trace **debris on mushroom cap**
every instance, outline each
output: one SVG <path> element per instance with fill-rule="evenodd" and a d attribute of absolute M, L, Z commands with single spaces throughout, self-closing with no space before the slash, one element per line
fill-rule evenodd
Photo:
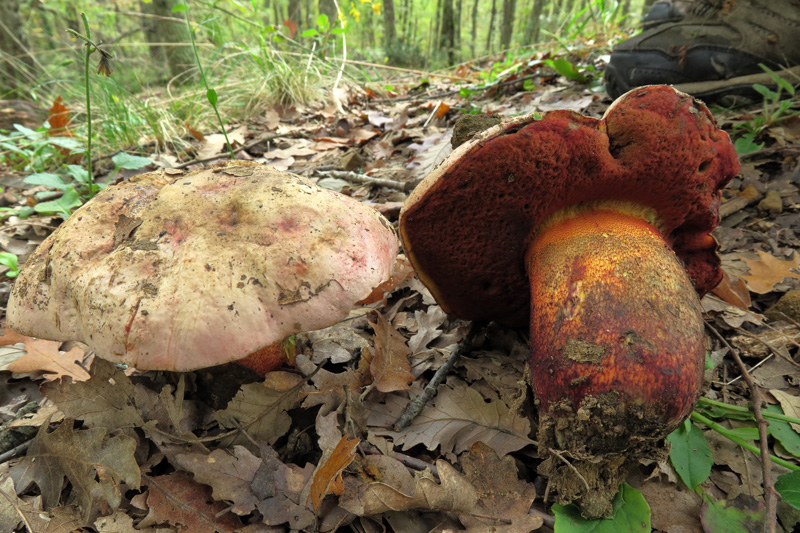
<path fill-rule="evenodd" d="M 738 159 L 726 133 L 716 128 L 713 118 L 702 103 L 665 85 L 634 89 L 616 101 L 600 120 L 565 110 L 521 117 L 498 125 L 458 148 L 412 192 L 401 214 L 401 234 L 408 256 L 420 276 L 446 311 L 460 318 L 494 320 L 517 326 L 528 325 L 529 305 L 528 281 L 523 260 L 529 236 L 542 221 L 565 207 L 591 201 L 620 200 L 654 208 L 660 220 L 659 230 L 682 261 L 700 296 L 712 289 L 721 278 L 715 242 L 709 234 L 718 222 L 719 190 L 739 171 Z"/>
<path fill-rule="evenodd" d="M 346 196 L 317 187 L 306 179 L 250 162 L 232 162 L 193 172 L 170 174 L 160 171 L 140 175 L 105 190 L 78 210 L 41 244 L 25 265 L 13 289 L 8 308 L 8 325 L 21 333 L 54 340 L 83 340 L 103 358 L 145 369 L 184 371 L 212 366 L 238 359 L 297 332 L 324 328 L 346 317 L 353 304 L 366 297 L 390 275 L 398 243 L 387 221 L 374 210 Z"/>

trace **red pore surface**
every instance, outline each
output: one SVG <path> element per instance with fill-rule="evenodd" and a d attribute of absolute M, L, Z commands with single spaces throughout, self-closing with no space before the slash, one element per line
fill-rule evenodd
<path fill-rule="evenodd" d="M 708 235 L 718 222 L 719 189 L 738 173 L 739 161 L 726 133 L 718 129 L 704 104 L 664 85 L 636 89 L 619 98 L 599 120 L 561 109 L 542 116 L 529 115 L 492 128 L 470 143 L 461 146 L 416 188 L 401 214 L 401 234 L 409 257 L 420 277 L 450 314 L 468 319 L 491 319 L 518 326 L 528 324 L 529 304 L 528 282 L 523 259 L 530 234 L 545 218 L 565 207 L 598 200 L 623 200 L 656 209 L 660 220 L 659 229 L 683 263 L 701 297 L 718 283 L 721 277 L 714 239 Z"/>

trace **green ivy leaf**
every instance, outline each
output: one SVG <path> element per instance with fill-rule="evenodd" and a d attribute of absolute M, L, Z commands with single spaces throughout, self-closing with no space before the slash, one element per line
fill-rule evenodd
<path fill-rule="evenodd" d="M 670 459 L 678 474 L 687 487 L 693 490 L 709 476 L 713 462 L 712 455 L 702 430 L 687 420 L 667 437 L 667 441 L 671 446 Z"/>
<path fill-rule="evenodd" d="M 554 533 L 621 533 L 634 532 L 650 533 L 650 508 L 641 493 L 627 484 L 623 484 L 613 503 L 613 511 L 611 517 L 606 519 L 587 519 L 582 516 L 577 506 L 571 504 L 566 506 L 557 504 L 552 505 L 552 510 L 555 515 Z"/>
<path fill-rule="evenodd" d="M 583 83 L 587 82 L 588 78 L 579 72 L 573 64 L 567 60 L 562 58 L 563 59 L 546 59 L 542 63 L 554 69 L 559 74 L 571 80 Z"/>
<path fill-rule="evenodd" d="M 150 158 L 132 155 L 122 152 L 112 157 L 113 162 L 117 168 L 132 170 L 137 170 L 141 168 L 152 164 L 152 160 Z"/>
<path fill-rule="evenodd" d="M 796 509 L 800 509 L 800 471 L 794 471 L 782 475 L 778 477 L 774 485 L 775 489 L 780 493 L 782 500 Z"/>
<path fill-rule="evenodd" d="M 747 133 L 736 139 L 735 144 L 735 149 L 738 155 L 743 155 L 760 150 L 764 147 L 764 143 L 756 143 L 754 140 L 756 135 L 752 133 Z"/>

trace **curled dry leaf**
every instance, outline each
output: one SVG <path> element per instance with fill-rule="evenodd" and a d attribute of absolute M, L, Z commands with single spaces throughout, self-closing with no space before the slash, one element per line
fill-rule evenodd
<path fill-rule="evenodd" d="M 287 523 L 294 530 L 304 531 L 309 529 L 313 526 L 315 519 L 314 514 L 310 508 L 306 488 L 312 477 L 314 469 L 314 464 L 306 464 L 304 468 L 291 464 L 284 464 L 279 460 L 276 451 L 267 445 L 261 445 L 260 449 L 263 462 L 255 473 L 251 487 L 253 492 L 260 500 L 257 507 L 263 516 L 264 524 L 275 526 Z"/>
<path fill-rule="evenodd" d="M 341 476 L 342 472 L 353 460 L 356 454 L 356 448 L 359 443 L 359 439 L 351 439 L 344 435 L 325 460 L 320 462 L 318 467 L 314 473 L 310 491 L 310 497 L 315 513 L 317 513 L 325 496 L 330 493 L 341 495 L 344 489 L 343 481 Z"/>
<path fill-rule="evenodd" d="M 375 332 L 374 341 L 374 347 L 371 352 L 371 359 L 369 367 L 370 372 L 373 377 L 373 386 L 382 392 L 390 392 L 409 389 L 414 378 L 410 371 L 410 363 L 407 357 L 412 353 L 406 344 L 403 336 L 378 312 L 370 312 L 369 321 Z"/>

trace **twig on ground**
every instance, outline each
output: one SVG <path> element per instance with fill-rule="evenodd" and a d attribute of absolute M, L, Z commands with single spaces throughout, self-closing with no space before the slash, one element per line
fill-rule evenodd
<path fill-rule="evenodd" d="M 404 192 L 408 192 L 414 188 L 417 183 L 414 181 L 404 182 L 382 178 L 373 177 L 355 172 L 338 170 L 315 170 L 312 174 L 341 179 L 355 183 L 375 185 L 396 189 Z"/>
<path fill-rule="evenodd" d="M 557 457 L 568 466 L 569 469 L 573 471 L 579 478 L 583 483 L 588 493 L 592 491 L 586 479 L 585 478 L 570 461 L 563 456 L 563 452 L 558 451 L 548 447 L 548 451 L 552 454 Z"/>
<path fill-rule="evenodd" d="M 436 394 L 439 386 L 450 372 L 461 355 L 470 351 L 472 346 L 472 342 L 477 333 L 482 328 L 482 323 L 472 322 L 469 330 L 464 338 L 456 347 L 445 362 L 436 372 L 421 394 L 410 401 L 397 421 L 394 426 L 395 431 L 400 431 L 408 427 L 411 423 L 421 412 L 425 406 Z"/>
<path fill-rule="evenodd" d="M 774 533 L 776 525 L 778 494 L 773 485 L 772 478 L 772 468 L 767 437 L 767 428 L 769 424 L 762 415 L 761 409 L 764 399 L 759 386 L 753 380 L 738 353 L 712 325 L 706 322 L 706 326 L 713 334 L 730 352 L 737 364 L 750 390 L 753 401 L 753 411 L 758 427 L 762 466 L 763 484 L 766 506 L 765 517 L 763 531 L 767 533 Z"/>
<path fill-rule="evenodd" d="M 31 439 L 11 449 L 0 455 L 0 464 L 4 463 L 16 457 L 26 451 L 33 439 L 32 437 Z"/>
<path fill-rule="evenodd" d="M 234 149 L 233 152 L 235 154 L 253 147 L 263 142 L 285 137 L 305 137 L 302 135 L 298 135 L 296 132 L 289 135 L 277 135 L 279 134 L 264 137 L 260 137 L 252 141 Z M 174 169 L 182 169 L 192 165 L 210 162 L 227 158 L 227 154 L 221 153 L 208 158 L 191 160 L 172 167 Z"/>

